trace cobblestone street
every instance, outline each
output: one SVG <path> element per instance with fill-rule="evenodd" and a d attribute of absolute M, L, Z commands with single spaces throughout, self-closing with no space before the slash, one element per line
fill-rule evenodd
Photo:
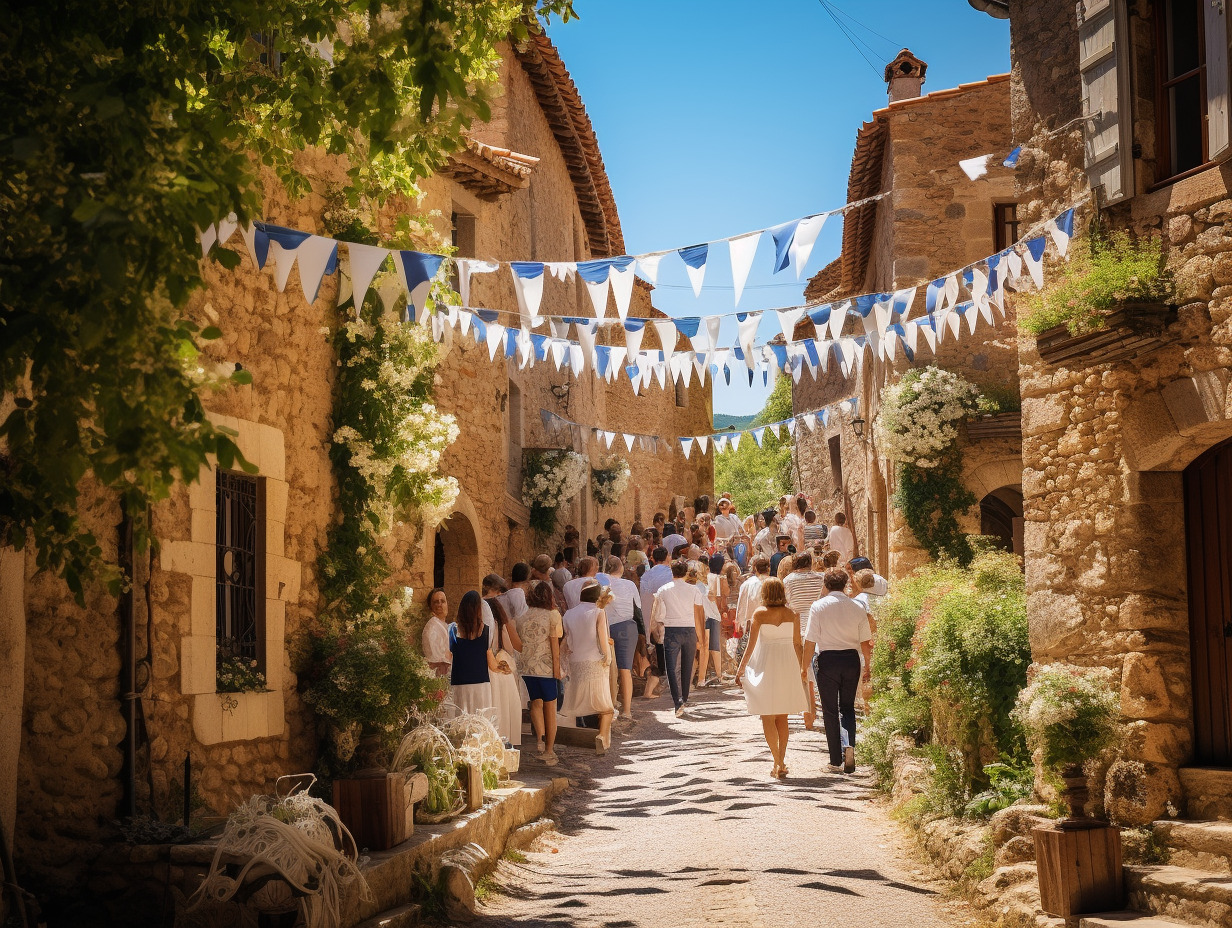
<path fill-rule="evenodd" d="M 562 748 L 559 770 L 576 783 L 551 812 L 559 829 L 546 834 L 521 858 L 502 860 L 494 876 L 495 887 L 482 908 L 482 925 L 564 924 L 582 926 L 778 926 L 857 925 L 868 928 L 910 925 L 916 928 L 965 924 L 962 906 L 942 899 L 943 886 L 929 882 L 903 851 L 909 840 L 872 799 L 865 776 L 834 776 L 818 772 L 825 762 L 824 735 L 803 731 L 795 717 L 788 755 L 789 779 L 784 783 L 769 778 L 771 763 L 757 719 L 747 716 L 738 690 L 703 690 L 691 699 L 695 707 L 686 719 L 674 719 L 668 698 L 634 704 L 638 722 L 614 740 L 613 751 L 600 759 L 581 749 Z M 541 766 L 524 754 L 526 768 Z"/>

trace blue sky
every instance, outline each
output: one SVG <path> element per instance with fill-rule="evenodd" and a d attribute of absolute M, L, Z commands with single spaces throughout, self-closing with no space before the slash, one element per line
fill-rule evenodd
<path fill-rule="evenodd" d="M 861 46 L 870 67 L 818 0 L 760 0 L 756 3 L 715 0 L 576 0 L 580 18 L 548 29 L 579 88 L 593 123 L 616 198 L 628 253 L 675 248 L 746 232 L 843 205 L 856 130 L 887 98 L 881 69 L 904 45 L 929 64 L 924 93 L 1009 71 L 1008 24 L 973 10 L 964 0 L 829 0 L 840 21 L 871 48 Z M 680 316 L 733 311 L 733 294 L 726 246 L 711 250 L 702 296 L 695 299 L 681 262 L 670 255 L 663 260 L 653 302 L 661 311 Z M 805 280 L 837 255 L 842 221 L 828 221 L 798 284 L 793 270 L 770 274 L 772 252 L 763 238 L 739 307 L 740 311 L 800 304 Z M 744 414 L 759 411 L 768 391 L 761 386 L 723 385 L 721 377 L 714 393 L 714 412 Z M 771 316 L 763 318 L 758 343 L 779 331 Z M 724 323 L 721 344 L 734 344 L 735 320 Z"/>

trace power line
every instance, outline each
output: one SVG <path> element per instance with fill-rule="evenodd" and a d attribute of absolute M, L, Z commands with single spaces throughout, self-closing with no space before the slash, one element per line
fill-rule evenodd
<path fill-rule="evenodd" d="M 843 10 L 832 3 L 827 3 L 826 5 L 832 6 L 835 10 L 853 23 L 883 40 L 888 44 L 896 48 L 901 48 L 906 47 L 904 43 L 900 43 L 890 39 Z"/>
<path fill-rule="evenodd" d="M 826 0 L 818 0 L 823 9 L 857 52 L 866 62 L 875 75 L 880 76 L 877 68 L 857 43 L 847 28 L 837 17 L 831 9 Z"/>

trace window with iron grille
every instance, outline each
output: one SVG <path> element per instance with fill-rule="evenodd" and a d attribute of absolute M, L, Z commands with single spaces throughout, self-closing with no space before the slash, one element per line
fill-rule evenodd
<path fill-rule="evenodd" d="M 218 470 L 216 489 L 216 635 L 220 656 L 254 659 L 264 668 L 264 551 L 263 498 L 261 480 L 244 474 Z"/>

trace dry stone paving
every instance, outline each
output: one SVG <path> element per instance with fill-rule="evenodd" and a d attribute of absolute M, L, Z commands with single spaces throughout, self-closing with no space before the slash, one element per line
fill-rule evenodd
<path fill-rule="evenodd" d="M 858 925 L 869 928 L 911 925 L 915 928 L 967 924 L 962 906 L 944 896 L 944 885 L 928 881 L 901 851 L 908 841 L 873 798 L 867 776 L 821 773 L 826 761 L 823 734 L 803 731 L 795 719 L 788 755 L 789 778 L 781 783 L 768 777 L 771 764 L 758 719 L 747 716 L 738 690 L 695 692 L 691 714 L 677 721 L 666 698 L 635 705 L 639 722 L 618 732 L 614 750 L 602 758 L 576 748 L 562 748 L 558 769 L 576 784 L 553 809 L 556 825 L 523 854 L 507 855 L 492 877 L 495 888 L 481 908 L 480 924 L 496 926 L 561 924 L 601 928 L 636 928 L 643 925 L 728 926 Z M 527 769 L 538 762 L 523 755 Z"/>

